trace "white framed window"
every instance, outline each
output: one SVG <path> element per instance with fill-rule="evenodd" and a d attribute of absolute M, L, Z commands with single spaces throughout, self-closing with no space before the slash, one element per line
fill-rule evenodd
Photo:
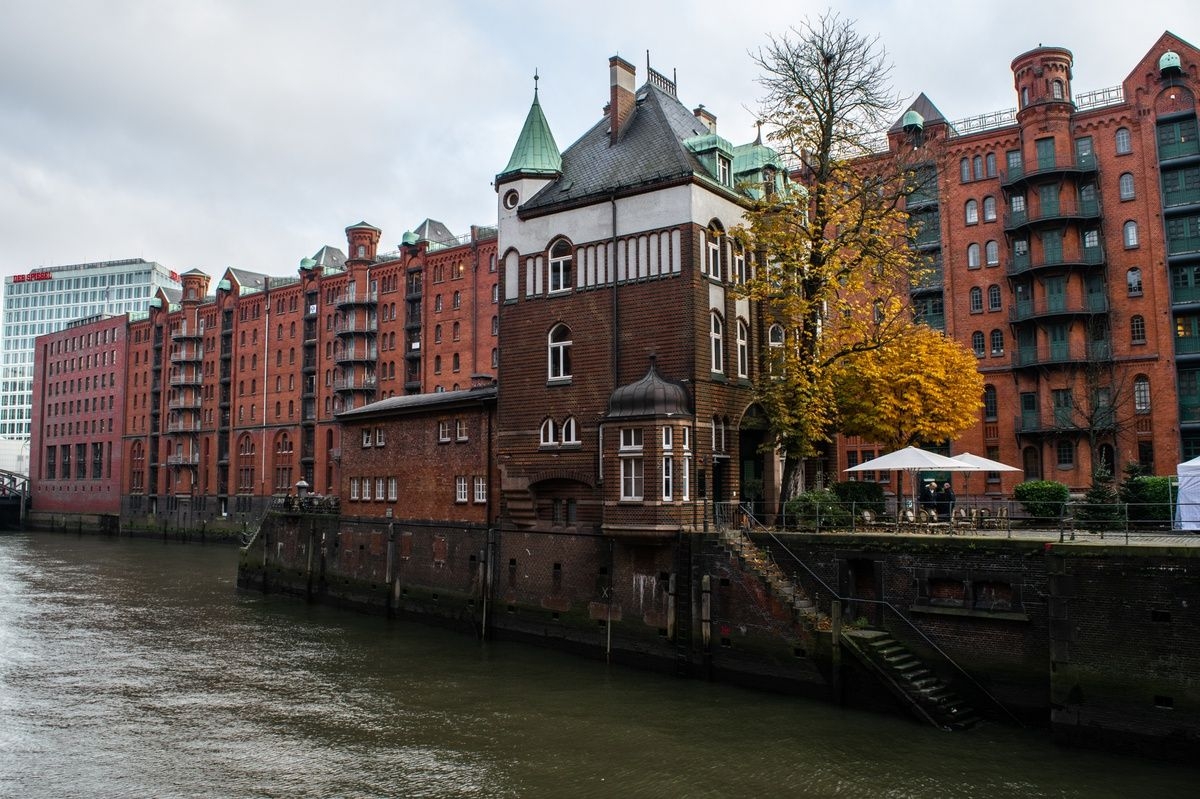
<path fill-rule="evenodd" d="M 455 419 L 456 435 L 456 440 L 461 442 L 469 440 L 465 420 L 461 419 Z"/>
<path fill-rule="evenodd" d="M 362 431 L 362 448 L 368 448 L 372 446 L 372 431 L 368 428 L 364 428 Z"/>
<path fill-rule="evenodd" d="M 715 373 L 724 373 L 724 320 L 719 312 L 713 311 L 710 315 L 711 370 Z"/>
<path fill-rule="evenodd" d="M 965 224 L 972 225 L 979 223 L 979 212 L 977 200 L 971 199 L 965 203 Z"/>
<path fill-rule="evenodd" d="M 548 376 L 550 380 L 561 381 L 570 380 L 572 375 L 571 368 L 571 354 L 572 342 L 570 329 L 565 325 L 560 323 L 554 326 L 551 330 L 548 337 Z"/>
<path fill-rule="evenodd" d="M 984 221 L 995 221 L 997 218 L 997 209 L 995 197 L 991 196 L 986 196 L 983 200 L 983 217 Z"/>
<path fill-rule="evenodd" d="M 739 378 L 747 378 L 749 369 L 749 327 L 745 320 L 737 319 L 737 374 Z"/>
<path fill-rule="evenodd" d="M 1130 220 L 1125 223 L 1123 229 L 1123 234 L 1124 246 L 1127 248 L 1136 248 L 1139 244 L 1138 224 L 1134 221 Z"/>
<path fill-rule="evenodd" d="M 1114 137 L 1116 154 L 1127 154 L 1132 152 L 1132 142 L 1130 132 L 1128 128 L 1122 127 L 1117 129 Z"/>
<path fill-rule="evenodd" d="M 456 476 L 455 481 L 455 503 L 466 503 L 468 500 L 468 482 L 466 476 Z"/>
<path fill-rule="evenodd" d="M 474 503 L 486 503 L 487 499 L 487 486 L 486 479 L 482 476 L 476 476 L 473 478 L 474 498 Z"/>
<path fill-rule="evenodd" d="M 661 481 L 662 489 L 662 500 L 665 502 L 671 502 L 673 498 L 673 473 L 674 463 L 672 454 L 668 453 L 663 455 L 662 460 L 662 477 Z"/>
<path fill-rule="evenodd" d="M 375 499 L 381 501 L 385 498 L 385 478 L 381 477 L 377 477 L 375 480 Z"/>
<path fill-rule="evenodd" d="M 987 293 L 988 301 L 988 311 L 1000 311 L 1002 308 L 1001 290 L 999 284 L 993 284 L 988 287 Z"/>
<path fill-rule="evenodd" d="M 1138 375 L 1134 381 L 1134 402 L 1135 412 L 1139 414 L 1146 414 L 1150 412 L 1151 406 L 1150 383 L 1148 378 L 1144 375 Z"/>
<path fill-rule="evenodd" d="M 549 289 L 551 293 L 566 291 L 572 289 L 572 263 L 573 257 L 571 245 L 564 239 L 559 239 L 551 246 L 549 261 Z"/>
<path fill-rule="evenodd" d="M 356 477 L 350 478 L 350 500 L 358 500 L 360 497 L 360 480 Z"/>
<path fill-rule="evenodd" d="M 712 420 L 712 449 L 714 453 L 724 453 L 726 450 L 726 430 L 724 420 L 719 416 L 714 416 Z"/>
<path fill-rule="evenodd" d="M 981 287 L 971 287 L 969 294 L 969 309 L 970 313 L 982 313 L 983 309 L 983 295 Z"/>
<path fill-rule="evenodd" d="M 578 445 L 580 442 L 578 435 L 577 423 L 574 417 L 569 417 L 562 423 L 561 436 L 562 445 Z"/>
<path fill-rule="evenodd" d="M 388 501 L 394 502 L 398 500 L 397 483 L 397 477 L 388 477 L 387 496 Z"/>
<path fill-rule="evenodd" d="M 643 470 L 643 432 L 641 428 L 622 428 L 620 435 L 620 445 L 619 454 L 621 462 L 621 500 L 643 500 L 644 483 Z"/>
<path fill-rule="evenodd" d="M 768 334 L 768 345 L 774 347 L 779 347 L 783 345 L 785 340 L 785 335 L 784 328 L 779 324 L 772 324 L 769 329 Z"/>
<path fill-rule="evenodd" d="M 362 494 L 361 499 L 364 501 L 371 501 L 371 478 L 365 476 L 361 481 Z"/>
<path fill-rule="evenodd" d="M 386 436 L 383 427 L 379 427 L 375 429 L 375 446 L 384 446 L 386 443 Z"/>
<path fill-rule="evenodd" d="M 557 445 L 558 441 L 556 434 L 556 424 L 553 419 L 548 418 L 543 421 L 540 431 L 540 446 L 544 447 L 548 447 Z"/>
<path fill-rule="evenodd" d="M 1127 172 L 1120 175 L 1119 182 L 1119 197 L 1122 202 L 1135 199 L 1135 189 L 1134 178 L 1132 174 Z"/>
<path fill-rule="evenodd" d="M 731 164 L 730 159 L 724 156 L 717 155 L 718 178 L 719 182 L 725 186 L 731 185 Z"/>
<path fill-rule="evenodd" d="M 970 243 L 967 248 L 967 263 L 968 269 L 977 269 L 981 266 L 980 257 L 980 246 L 976 243 Z"/>
<path fill-rule="evenodd" d="M 682 456 L 678 478 L 680 495 L 681 500 L 686 501 L 690 500 L 690 479 L 692 454 L 690 440 L 690 428 L 684 427 L 679 430 L 680 447 L 682 452 Z"/>
<path fill-rule="evenodd" d="M 662 446 L 664 450 L 671 450 L 673 447 L 674 431 L 671 426 L 667 425 L 662 428 Z"/>
<path fill-rule="evenodd" d="M 985 249 L 985 261 L 988 266 L 994 266 L 999 264 L 999 255 L 998 242 L 994 240 L 990 240 L 986 242 Z"/>
<path fill-rule="evenodd" d="M 735 242 L 733 248 L 733 271 L 732 278 L 735 283 L 740 284 L 745 284 L 748 278 L 746 266 L 746 256 L 744 246 L 739 242 Z"/>
<path fill-rule="evenodd" d="M 450 442 L 450 424 L 448 420 L 442 420 L 438 422 L 438 438 L 439 442 Z"/>
<path fill-rule="evenodd" d="M 714 278 L 720 279 L 722 275 L 721 251 L 724 232 L 715 222 L 706 230 L 706 256 L 702 264 L 702 272 Z"/>

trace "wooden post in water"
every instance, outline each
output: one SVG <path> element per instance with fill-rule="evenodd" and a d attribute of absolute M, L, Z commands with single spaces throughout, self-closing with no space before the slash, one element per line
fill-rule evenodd
<path fill-rule="evenodd" d="M 831 634 L 832 650 L 831 654 L 832 668 L 832 688 L 835 700 L 839 704 L 843 704 L 841 665 L 841 645 L 840 640 L 842 624 L 842 609 L 840 600 L 833 600 L 831 604 Z"/>

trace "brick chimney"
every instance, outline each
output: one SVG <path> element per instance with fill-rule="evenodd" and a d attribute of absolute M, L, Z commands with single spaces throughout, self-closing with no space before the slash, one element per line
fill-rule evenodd
<path fill-rule="evenodd" d="M 612 56 L 610 60 L 610 101 L 609 105 L 610 127 L 610 143 L 615 144 L 618 140 L 623 127 L 633 112 L 635 105 L 635 79 L 636 67 L 618 56 Z"/>
<path fill-rule="evenodd" d="M 701 103 L 693 112 L 696 118 L 708 129 L 709 133 L 716 133 L 716 125 L 717 117 L 709 111 Z"/>

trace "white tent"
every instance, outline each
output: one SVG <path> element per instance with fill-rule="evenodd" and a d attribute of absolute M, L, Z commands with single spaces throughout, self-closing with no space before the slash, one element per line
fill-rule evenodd
<path fill-rule="evenodd" d="M 975 466 L 981 470 L 993 472 L 1007 471 L 1012 472 L 1017 472 L 1022 470 L 997 461 L 973 454 L 969 452 L 965 452 L 951 457 L 952 458 Z M 968 476 L 965 480 L 970 481 Z"/>
<path fill-rule="evenodd" d="M 1200 530 L 1200 456 L 1177 466 L 1178 482 L 1178 491 L 1176 499 L 1175 520 L 1176 529 L 1193 530 Z"/>

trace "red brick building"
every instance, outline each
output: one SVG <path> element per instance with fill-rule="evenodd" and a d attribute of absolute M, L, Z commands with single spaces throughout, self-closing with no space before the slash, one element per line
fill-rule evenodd
<path fill-rule="evenodd" d="M 128 360 L 126 316 L 101 316 L 71 322 L 61 331 L 37 337 L 32 412 L 32 442 L 30 452 L 30 480 L 32 507 L 47 514 L 118 514 L 121 509 L 120 479 L 124 464 L 123 436 Z"/>
<path fill-rule="evenodd" d="M 1076 93 L 1072 53 L 1060 47 L 1040 47 L 1017 56 L 1011 64 L 1018 108 L 949 123 L 923 94 L 889 132 L 889 150 L 923 148 L 931 183 L 909 200 L 914 245 L 929 255 L 935 273 L 912 292 L 914 305 L 923 318 L 973 350 L 987 383 L 980 423 L 950 444 L 951 453 L 969 451 L 1022 467 L 1022 472 L 974 478 L 973 490 L 1008 494 L 1020 480 L 1046 478 L 1084 489 L 1100 462 L 1119 475 L 1125 464 L 1136 461 L 1159 474 L 1173 473 L 1176 462 L 1200 454 L 1200 161 L 1195 98 L 1200 89 L 1200 51 L 1167 32 L 1134 67 L 1120 87 Z M 843 441 L 839 471 L 880 452 L 869 442 Z"/>

